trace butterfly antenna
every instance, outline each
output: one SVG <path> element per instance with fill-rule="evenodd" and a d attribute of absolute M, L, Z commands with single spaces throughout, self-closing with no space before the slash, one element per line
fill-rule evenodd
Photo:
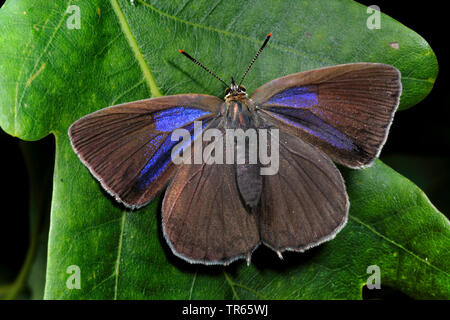
<path fill-rule="evenodd" d="M 197 60 L 184 51 L 183 50 L 179 50 L 179 52 L 185 56 L 197 65 L 204 69 L 206 71 L 224 84 L 228 87 L 228 84 L 214 73 L 209 69 L 202 64 Z"/>
<path fill-rule="evenodd" d="M 247 69 L 243 75 L 239 83 L 239 87 L 241 85 L 244 79 L 254 63 L 262 51 L 265 47 L 269 40 L 272 35 L 272 32 L 268 34 L 263 44 L 257 52 L 255 56 L 253 58 Z"/>

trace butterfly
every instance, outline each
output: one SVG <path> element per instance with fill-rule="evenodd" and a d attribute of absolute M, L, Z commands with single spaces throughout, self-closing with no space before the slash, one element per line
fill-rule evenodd
<path fill-rule="evenodd" d="M 69 135 L 72 146 L 79 158 L 106 191 L 127 207 L 135 209 L 146 205 L 167 187 L 162 206 L 162 227 L 165 238 L 174 254 L 191 263 L 214 264 L 228 264 L 238 259 L 246 259 L 248 264 L 253 251 L 262 243 L 272 249 L 282 258 L 283 251 L 304 251 L 333 238 L 346 224 L 350 205 L 343 178 L 333 162 L 352 168 L 364 168 L 371 165 L 378 156 L 386 140 L 401 94 L 400 72 L 393 66 L 377 63 L 355 63 L 332 66 L 288 75 L 271 81 L 256 89 L 250 97 L 242 83 L 249 70 L 270 39 L 270 33 L 244 73 L 238 85 L 233 78 L 230 86 L 214 73 L 184 51 L 180 52 L 227 86 L 224 99 L 202 94 L 183 94 L 153 98 L 112 106 L 85 116 L 73 123 L 69 129 Z M 174 131 L 182 129 L 193 135 L 186 145 L 194 144 L 201 135 L 194 135 L 195 123 L 201 123 L 202 129 L 215 129 L 224 136 L 228 129 L 278 129 L 277 143 L 279 164 L 277 174 L 263 175 L 259 171 L 263 165 L 259 160 L 255 163 L 173 163 L 172 152 L 179 142 L 171 138 Z"/>

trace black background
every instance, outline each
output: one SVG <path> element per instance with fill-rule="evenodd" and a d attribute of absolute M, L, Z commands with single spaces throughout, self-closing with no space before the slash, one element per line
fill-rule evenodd
<path fill-rule="evenodd" d="M 450 161 L 450 129 L 448 124 L 450 112 L 449 84 L 449 58 L 448 13 L 445 8 L 438 5 L 438 1 L 419 2 L 401 1 L 358 1 L 365 5 L 378 5 L 383 13 L 387 14 L 419 34 L 429 43 L 437 57 L 439 65 L 439 74 L 432 91 L 422 102 L 408 110 L 397 113 L 388 139 L 381 156 L 382 160 L 422 188 L 437 208 L 448 216 L 450 209 L 450 201 L 449 197 L 450 183 L 449 165 Z M 43 172 L 53 169 L 54 139 L 50 136 L 38 142 L 23 142 L 6 134 L 0 130 L 1 162 L 3 173 L 0 185 L 2 198 L 0 233 L 0 285 L 15 278 L 23 262 L 28 245 L 30 231 L 29 220 L 29 206 L 30 190 L 29 179 L 23 153 L 34 154 L 32 162 Z M 41 178 L 43 186 L 49 182 L 52 176 L 43 174 Z M 45 200 L 49 202 L 51 190 L 47 188 Z M 401 297 L 401 295 L 387 293 L 384 297 Z"/>

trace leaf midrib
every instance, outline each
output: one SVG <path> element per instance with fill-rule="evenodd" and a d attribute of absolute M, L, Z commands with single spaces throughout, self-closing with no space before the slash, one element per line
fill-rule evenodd
<path fill-rule="evenodd" d="M 117 0 L 110 0 L 110 3 L 119 21 L 120 26 L 135 57 L 138 62 L 144 77 L 146 83 L 150 90 L 152 97 L 158 97 L 163 95 L 158 88 L 149 66 L 144 58 L 142 53 L 123 12 L 118 3 Z"/>

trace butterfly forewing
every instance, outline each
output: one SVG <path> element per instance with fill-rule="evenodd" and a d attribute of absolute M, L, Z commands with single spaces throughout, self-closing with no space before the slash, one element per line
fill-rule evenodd
<path fill-rule="evenodd" d="M 205 126 L 216 116 L 223 101 L 213 96 L 189 94 L 191 95 L 180 95 L 149 99 L 128 103 L 107 108 L 88 115 L 75 122 L 69 129 L 69 134 L 72 145 L 81 160 L 101 183 L 103 187 L 119 201 L 132 208 L 143 206 L 165 187 L 174 173 L 176 168 L 171 159 L 171 150 L 179 141 L 171 141 L 171 135 L 173 130 L 181 128 L 187 129 L 192 133 L 195 121 L 200 119 Z"/>
<path fill-rule="evenodd" d="M 276 251 L 281 252 L 285 250 L 291 250 L 302 251 L 319 244 L 332 238 L 346 224 L 349 207 L 344 181 L 339 171 L 328 157 L 315 147 L 290 134 L 280 131 L 279 136 L 279 169 L 278 174 L 264 176 L 259 219 L 260 233 L 262 242 Z"/>
<path fill-rule="evenodd" d="M 259 109 L 258 112 L 263 119 L 283 129 L 288 131 L 317 146 L 338 163 L 355 168 L 363 167 L 371 164 L 378 155 L 385 141 L 396 109 L 398 105 L 401 92 L 400 72 L 395 68 L 388 65 L 372 63 L 355 63 L 313 70 L 290 75 L 276 79 L 260 87 L 253 93 L 252 97 Z"/>

